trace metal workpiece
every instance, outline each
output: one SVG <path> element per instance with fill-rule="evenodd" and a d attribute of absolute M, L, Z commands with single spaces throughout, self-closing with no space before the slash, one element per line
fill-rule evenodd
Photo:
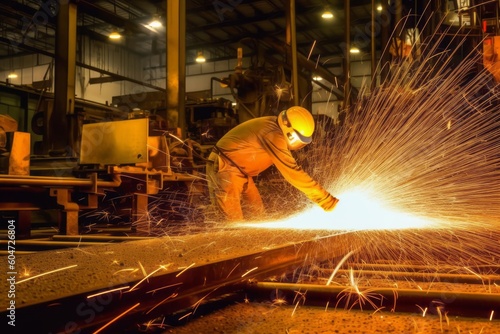
<path fill-rule="evenodd" d="M 116 187 L 120 185 L 121 181 L 119 175 L 116 175 L 114 181 L 102 180 L 98 180 L 93 174 L 88 178 L 57 177 L 43 176 L 22 176 L 4 175 L 0 175 L 0 185 L 25 186 L 38 186 L 49 187 L 53 186 L 82 187 L 93 189 L 97 187 Z"/>
<path fill-rule="evenodd" d="M 203 263 L 199 253 L 192 264 L 185 266 L 177 265 L 191 257 L 163 248 L 162 243 L 172 244 L 175 240 L 145 240 L 119 245 L 112 257 L 117 259 L 121 254 L 118 248 L 138 253 L 128 253 L 128 261 L 133 257 L 143 268 L 148 268 L 148 273 L 141 278 L 132 280 L 118 279 L 119 275 L 127 267 L 117 267 L 115 274 L 110 271 L 110 265 L 106 268 L 100 267 L 101 259 L 92 264 L 92 256 L 86 256 L 88 261 L 76 261 L 77 267 L 66 266 L 67 270 L 60 271 L 52 285 L 80 278 L 81 282 L 79 290 L 67 291 L 61 286 L 61 292 L 41 298 L 37 280 L 41 279 L 40 283 L 49 277 L 34 278 L 31 282 L 18 282 L 18 290 L 23 292 L 18 300 L 24 300 L 26 305 L 19 305 L 15 313 L 20 326 L 29 326 L 30 322 L 36 322 L 39 332 L 62 332 L 66 330 L 89 332 L 113 332 L 126 329 L 160 316 L 171 316 L 183 310 L 195 312 L 199 305 L 227 294 L 239 293 L 245 289 L 249 281 L 263 280 L 272 276 L 279 276 L 303 266 L 313 259 L 341 257 L 345 242 L 333 242 L 334 238 L 315 238 L 257 250 L 261 242 L 269 240 L 269 232 L 258 233 L 247 231 L 227 231 L 222 233 L 205 234 L 200 240 L 213 240 L 208 244 L 193 245 L 193 237 L 179 238 L 180 244 L 189 251 L 189 247 L 206 249 L 206 257 L 214 259 Z M 232 256 L 222 256 L 221 248 L 223 244 L 234 247 L 246 243 L 251 236 L 261 238 L 252 246 L 248 246 L 254 251 L 243 251 L 235 249 Z M 153 271 L 150 265 L 151 259 L 145 258 L 141 246 L 156 252 L 148 255 L 162 262 Z M 107 254 L 110 246 L 87 247 L 84 252 L 90 254 L 94 253 Z M 39 256 L 27 254 L 22 262 L 36 264 Z M 100 281 L 86 284 L 85 279 L 96 276 L 100 277 Z M 212 243 L 219 246 L 215 248 L 211 247 Z M 102 257 L 111 258 L 108 254 Z"/>
<path fill-rule="evenodd" d="M 96 245 L 100 241 L 111 241 L 101 236 L 89 236 L 80 241 L 90 243 L 84 248 L 57 250 L 23 255 L 18 258 L 18 266 L 26 266 L 33 274 L 19 279 L 16 286 L 18 293 L 16 315 L 21 331 L 34 320 L 40 333 L 59 332 L 87 332 L 98 333 L 135 332 L 153 323 L 161 324 L 159 328 L 189 332 L 190 324 L 204 323 L 207 331 L 221 320 L 217 310 L 226 309 L 229 314 L 235 305 L 248 305 L 245 311 L 251 314 L 253 306 L 269 308 L 269 314 L 261 320 L 269 323 L 274 309 L 281 307 L 289 312 L 288 319 L 295 312 L 307 312 L 308 308 L 319 308 L 333 317 L 344 311 L 364 310 L 371 314 L 411 316 L 421 318 L 427 315 L 430 321 L 439 317 L 447 317 L 454 320 L 476 317 L 493 327 L 496 318 L 494 314 L 500 307 L 500 299 L 497 288 L 500 277 L 497 267 L 481 268 L 490 274 L 453 274 L 452 268 L 444 266 L 440 269 L 420 263 L 393 264 L 344 262 L 347 250 L 358 244 L 362 238 L 354 232 L 334 236 L 316 232 L 237 229 L 226 228 L 222 231 L 172 237 L 135 239 L 129 242 Z M 78 236 L 60 236 L 54 241 L 76 243 Z M 332 264 L 337 264 L 338 268 L 332 269 Z M 126 241 L 116 237 L 114 241 Z"/>

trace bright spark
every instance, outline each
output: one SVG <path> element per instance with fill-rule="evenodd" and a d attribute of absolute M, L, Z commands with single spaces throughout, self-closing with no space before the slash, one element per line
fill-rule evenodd
<path fill-rule="evenodd" d="M 424 228 L 437 227 L 438 225 L 430 219 L 399 211 L 391 207 L 387 204 L 377 199 L 377 197 L 363 191 L 352 191 L 338 196 L 340 201 L 335 210 L 331 212 L 326 212 L 318 207 L 311 207 L 310 209 L 283 220 L 267 222 L 241 223 L 240 226 L 247 227 L 293 229 L 308 230 L 326 230 L 349 231 L 374 230 L 394 230 L 416 228 Z"/>
<path fill-rule="evenodd" d="M 65 267 L 64 267 L 50 271 L 37 275 L 27 278 L 23 280 L 17 281 L 16 284 L 22 283 L 36 278 L 50 274 L 61 271 L 77 267 L 77 265 L 73 265 Z"/>
<path fill-rule="evenodd" d="M 125 287 L 121 287 L 104 291 L 95 294 L 89 295 L 88 294 L 87 299 L 90 299 L 95 297 L 98 296 L 105 294 L 122 290 L 128 289 L 130 287 L 128 286 L 123 286 Z"/>
<path fill-rule="evenodd" d="M 146 280 L 148 280 L 148 278 L 152 276 L 157 272 L 163 269 L 164 270 L 165 270 L 172 264 L 167 264 L 169 265 L 160 265 L 159 268 L 158 268 L 150 273 L 151 274 L 148 274 L 131 288 L 127 291 L 129 292 L 135 290 L 137 286 L 138 286 L 143 282 Z"/>
<path fill-rule="evenodd" d="M 257 270 L 258 268 L 259 267 L 255 267 L 251 269 L 246 271 L 241 277 L 244 277 L 253 271 Z"/>
<path fill-rule="evenodd" d="M 120 314 L 116 317 L 94 332 L 92 333 L 95 334 L 102 332 L 105 328 L 106 328 L 119 319 L 131 311 L 136 308 L 141 304 L 139 303 L 136 304 Z"/>
<path fill-rule="evenodd" d="M 191 264 L 178 273 L 176 276 L 177 277 L 181 276 L 182 274 L 195 265 L 195 263 L 193 263 Z"/>

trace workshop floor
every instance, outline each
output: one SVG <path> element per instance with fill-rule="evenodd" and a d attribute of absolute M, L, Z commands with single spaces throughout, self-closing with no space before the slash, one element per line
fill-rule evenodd
<path fill-rule="evenodd" d="M 279 306 L 263 303 L 242 303 L 219 310 L 210 315 L 191 320 L 181 327 L 172 327 L 167 329 L 162 333 L 185 334 L 207 334 L 211 333 L 230 334 L 323 334 L 327 333 L 340 334 L 362 334 L 379 333 L 410 334 L 440 334 L 444 333 L 469 334 L 500 334 L 500 322 L 484 319 L 462 318 L 447 318 L 443 316 L 441 320 L 438 315 L 427 315 L 423 318 L 422 314 L 397 313 L 369 310 L 339 310 L 314 307 L 297 307 L 290 305 Z"/>
<path fill-rule="evenodd" d="M 171 264 L 171 268 L 182 268 L 194 263 L 206 263 L 261 250 L 272 245 L 282 245 L 292 241 L 307 240 L 317 237 L 317 232 L 286 232 L 243 230 L 228 231 L 177 237 L 169 237 L 118 244 L 51 251 L 19 256 L 16 263 L 18 267 L 30 272 L 19 276 L 26 281 L 18 285 L 16 296 L 19 305 L 23 306 L 46 300 L 52 300 L 76 293 L 108 287 L 124 278 L 136 280 L 144 277 L 141 268 L 150 272 L 161 264 Z M 445 333 L 468 334 L 500 334 L 500 321 L 496 320 L 449 317 L 427 314 L 424 318 L 418 310 L 413 314 L 393 313 L 384 309 L 378 311 L 368 308 L 363 311 L 337 309 L 333 306 L 319 308 L 299 306 L 295 309 L 295 304 L 273 305 L 270 301 L 266 303 L 247 303 L 243 299 L 236 304 L 213 312 L 208 315 L 190 318 L 184 326 L 164 328 L 163 333 L 183 334 L 202 333 L 267 334 L 282 333 L 286 334 L 301 333 L 384 333 L 433 334 Z M 52 273 L 32 280 L 26 280 L 42 273 Z M 0 295 L 0 302 L 7 297 Z M 54 273 L 54 269 L 65 269 Z M 152 324 L 157 330 L 159 324 Z M 7 288 L 5 282 L 0 285 Z"/>

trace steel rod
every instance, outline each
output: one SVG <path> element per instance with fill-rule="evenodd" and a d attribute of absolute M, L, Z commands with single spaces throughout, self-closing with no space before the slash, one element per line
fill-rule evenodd
<path fill-rule="evenodd" d="M 493 282 L 497 281 L 500 282 L 500 275 L 475 275 L 471 273 L 467 274 L 453 274 L 433 272 L 416 272 L 394 271 L 359 270 L 353 270 L 355 277 L 382 276 L 385 278 L 394 279 L 399 278 L 416 280 L 419 279 L 423 280 L 425 279 L 437 282 L 469 283 Z M 350 270 L 341 269 L 337 271 L 336 277 L 345 276 L 350 276 Z M 334 272 L 331 270 L 322 270 L 323 273 Z"/>
<path fill-rule="evenodd" d="M 247 292 L 249 296 L 268 299 L 272 296 L 270 301 L 277 296 L 281 299 L 286 300 L 288 304 L 296 303 L 299 299 L 307 305 L 339 307 L 348 308 L 370 307 L 369 299 L 377 306 L 391 311 L 406 312 L 421 312 L 426 308 L 436 312 L 447 312 L 448 316 L 470 316 L 489 317 L 493 310 L 496 314 L 500 309 L 500 293 L 476 293 L 442 290 L 420 290 L 406 289 L 354 286 L 341 286 L 268 282 L 256 282 L 248 285 Z M 306 298 L 297 298 L 302 295 Z"/>
<path fill-rule="evenodd" d="M 119 177 L 112 181 L 97 180 L 87 179 L 83 179 L 68 177 L 57 177 L 35 176 L 16 176 L 2 175 L 0 178 L 0 185 L 38 186 L 87 186 L 89 187 L 95 185 L 102 187 L 118 187 L 121 183 Z"/>

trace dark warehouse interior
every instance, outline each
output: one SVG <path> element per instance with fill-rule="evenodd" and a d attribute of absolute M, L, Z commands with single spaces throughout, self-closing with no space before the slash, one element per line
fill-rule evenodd
<path fill-rule="evenodd" d="M 484 0 L 187 0 L 4 0 L 0 4 L 0 257 L 4 274 L 1 315 L 8 333 L 483 333 L 500 333 L 500 2 Z"/>

